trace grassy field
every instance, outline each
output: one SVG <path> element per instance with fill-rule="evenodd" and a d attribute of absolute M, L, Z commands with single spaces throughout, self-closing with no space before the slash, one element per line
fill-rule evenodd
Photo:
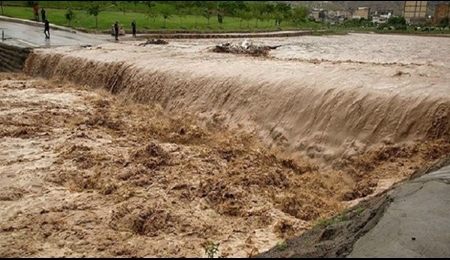
<path fill-rule="evenodd" d="M 224 17 L 222 25 L 217 21 L 217 17 L 213 16 L 208 23 L 208 20 L 202 16 L 196 16 L 188 15 L 184 17 L 172 16 L 164 21 L 163 17 L 159 16 L 155 17 L 149 16 L 145 13 L 138 12 L 120 11 L 102 11 L 98 16 L 98 27 L 96 27 L 95 17 L 88 14 L 84 9 L 79 10 L 73 10 L 75 17 L 71 22 L 70 27 L 76 28 L 97 29 L 101 30 L 110 29 L 116 20 L 128 30 L 131 29 L 131 23 L 134 18 L 137 24 L 137 30 L 159 30 L 163 29 L 172 30 L 220 30 L 227 31 L 252 30 L 276 30 L 275 24 L 274 20 L 260 21 L 253 19 L 249 21 L 243 21 L 239 18 L 229 17 Z M 41 6 L 44 6 L 50 23 L 63 26 L 69 26 L 69 24 L 65 17 L 66 9 L 50 8 L 43 4 L 48 1 L 42 1 Z M 11 6 L 4 6 L 4 15 L 10 17 L 33 20 L 34 15 L 31 7 Z M 312 22 L 306 22 L 301 24 L 297 27 L 292 25 L 287 22 L 283 22 L 280 29 L 318 29 L 323 28 L 323 24 Z M 57 4 L 59 2 L 54 2 L 53 5 Z"/>

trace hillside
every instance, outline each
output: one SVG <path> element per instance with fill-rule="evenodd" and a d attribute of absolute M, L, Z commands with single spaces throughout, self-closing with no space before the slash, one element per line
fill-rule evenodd
<path fill-rule="evenodd" d="M 290 3 L 294 5 L 304 5 L 310 7 L 317 8 L 321 8 L 329 10 L 344 10 L 351 9 L 355 10 L 359 7 L 369 7 L 374 10 L 394 10 L 394 14 L 402 14 L 403 9 L 404 5 L 404 1 L 276 1 L 281 2 Z M 429 1 L 428 13 L 433 15 L 434 11 L 434 6 L 439 3 L 449 3 L 450 1 Z"/>

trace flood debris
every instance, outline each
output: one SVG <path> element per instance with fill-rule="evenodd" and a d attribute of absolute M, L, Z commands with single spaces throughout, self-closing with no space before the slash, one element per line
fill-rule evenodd
<path fill-rule="evenodd" d="M 248 40 L 244 40 L 241 44 L 231 43 L 223 43 L 215 46 L 212 50 L 213 52 L 222 53 L 245 54 L 251 55 L 254 56 L 260 56 L 267 57 L 269 54 L 270 50 L 276 49 L 282 46 L 281 45 L 273 46 L 260 45 L 256 45 L 251 42 Z"/>
<path fill-rule="evenodd" d="M 162 44 L 164 45 L 170 43 L 166 41 L 161 39 L 147 39 L 147 41 L 143 43 L 140 43 L 139 46 L 144 46 L 152 44 L 156 44 L 157 45 Z"/>

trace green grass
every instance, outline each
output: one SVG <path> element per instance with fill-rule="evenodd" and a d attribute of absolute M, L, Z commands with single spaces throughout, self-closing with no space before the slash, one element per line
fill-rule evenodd
<path fill-rule="evenodd" d="M 276 245 L 279 251 L 285 251 L 287 248 L 288 247 L 286 241 L 282 241 L 284 242 L 278 242 Z"/>
<path fill-rule="evenodd" d="M 355 212 L 356 212 L 356 213 L 358 216 L 363 214 L 364 213 L 364 209 L 362 207 L 358 207 Z"/>
<path fill-rule="evenodd" d="M 347 215 L 344 213 L 336 217 L 328 219 L 320 218 L 318 219 L 316 223 L 313 227 L 313 229 L 321 227 L 326 227 L 330 225 L 340 223 L 348 220 Z"/>
<path fill-rule="evenodd" d="M 137 30 L 159 30 L 163 29 L 168 30 L 204 30 L 208 31 L 215 30 L 219 31 L 266 30 L 276 30 L 273 20 L 261 22 L 254 19 L 248 22 L 234 17 L 224 17 L 222 25 L 219 24 L 216 16 L 211 17 L 209 25 L 206 18 L 199 16 L 195 16 L 189 15 L 181 19 L 177 16 L 173 16 L 166 20 L 164 27 L 164 19 L 160 16 L 153 19 L 147 17 L 146 13 L 132 12 L 108 11 L 101 12 L 98 17 L 98 27 L 96 27 L 95 17 L 90 15 L 84 10 L 73 10 L 75 17 L 71 22 L 69 27 L 78 28 L 105 30 L 109 30 L 116 20 L 123 25 L 126 30 L 130 30 L 132 20 L 135 19 L 137 24 Z M 4 12 L 5 16 L 24 19 L 32 20 L 34 16 L 31 7 L 8 6 L 4 6 Z M 69 24 L 65 17 L 66 9 L 58 9 L 46 7 L 47 15 L 50 23 L 62 26 L 69 26 Z M 296 27 L 284 21 L 283 30 L 296 29 L 319 29 L 323 28 L 322 24 L 313 22 L 306 22 Z M 40 6 L 45 6 L 46 1 L 42 1 Z"/>

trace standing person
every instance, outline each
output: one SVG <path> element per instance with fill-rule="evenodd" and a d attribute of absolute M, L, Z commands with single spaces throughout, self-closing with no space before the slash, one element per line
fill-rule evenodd
<path fill-rule="evenodd" d="M 132 23 L 131 22 L 132 28 L 132 33 L 133 37 L 136 37 L 136 23 L 134 19 Z"/>
<path fill-rule="evenodd" d="M 39 9 L 37 4 L 35 4 L 33 8 L 34 16 L 34 17 L 37 22 L 39 22 Z"/>
<path fill-rule="evenodd" d="M 50 39 L 50 29 L 49 22 L 46 18 L 44 28 L 44 32 L 46 39 Z"/>
<path fill-rule="evenodd" d="M 117 20 L 114 25 L 114 30 L 115 40 L 118 41 L 119 39 L 118 40 L 119 30 L 119 25 Z"/>
<path fill-rule="evenodd" d="M 43 22 L 47 21 L 46 20 L 46 12 L 44 8 L 41 8 L 41 17 Z"/>

